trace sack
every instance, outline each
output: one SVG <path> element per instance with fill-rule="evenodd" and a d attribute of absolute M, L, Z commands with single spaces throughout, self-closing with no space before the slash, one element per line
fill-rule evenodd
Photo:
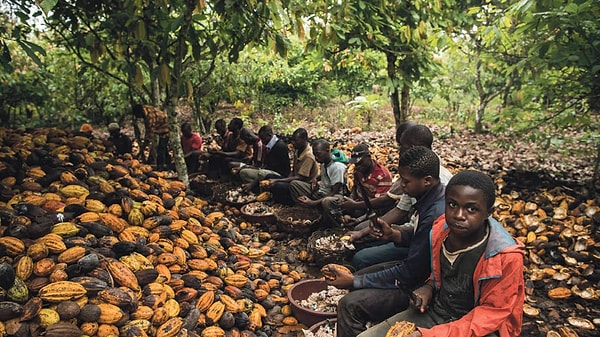
<path fill-rule="evenodd" d="M 341 162 L 342 163 L 347 164 L 349 161 L 347 157 L 344 152 L 337 148 L 334 148 L 331 152 L 332 160 L 337 162 Z"/>

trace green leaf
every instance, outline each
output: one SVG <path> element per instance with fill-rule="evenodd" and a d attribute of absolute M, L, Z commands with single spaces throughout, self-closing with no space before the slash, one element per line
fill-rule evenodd
<path fill-rule="evenodd" d="M 33 44 L 25 41 L 19 40 L 17 42 L 20 46 L 26 53 L 37 65 L 41 67 L 42 63 L 38 56 L 35 53 L 33 49 L 30 45 L 35 45 Z"/>
<path fill-rule="evenodd" d="M 58 0 L 42 0 L 37 2 L 38 5 L 46 15 L 55 7 L 58 2 Z"/>

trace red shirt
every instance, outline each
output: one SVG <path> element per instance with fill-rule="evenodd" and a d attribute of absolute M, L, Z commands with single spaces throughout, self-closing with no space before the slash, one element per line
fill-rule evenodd
<path fill-rule="evenodd" d="M 374 168 L 370 175 L 365 179 L 361 179 L 361 182 L 370 198 L 377 197 L 385 193 L 389 190 L 392 185 L 392 180 L 391 175 L 388 169 L 384 166 L 379 163 L 375 160 L 373 160 Z"/>
<path fill-rule="evenodd" d="M 189 138 L 183 137 L 181 139 L 183 151 L 184 154 L 187 154 L 195 150 L 196 151 L 201 151 L 203 142 L 201 137 L 197 133 L 193 133 Z"/>

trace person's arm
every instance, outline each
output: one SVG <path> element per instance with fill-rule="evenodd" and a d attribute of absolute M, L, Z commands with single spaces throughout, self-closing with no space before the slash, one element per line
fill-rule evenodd
<path fill-rule="evenodd" d="M 485 336 L 500 329 L 503 324 L 508 328 L 507 335 L 512 336 L 519 336 L 522 323 L 522 309 L 524 298 L 523 257 L 521 253 L 511 253 L 505 254 L 501 253 L 502 278 L 483 280 L 479 304 L 458 320 L 435 326 L 430 329 L 418 328 L 424 337 L 463 336 Z"/>
<path fill-rule="evenodd" d="M 429 224 L 421 223 L 414 234 L 410 242 L 408 254 L 406 258 L 399 264 L 387 269 L 374 273 L 354 276 L 353 285 L 355 289 L 364 288 L 369 288 L 392 289 L 398 288 L 396 281 L 407 287 L 411 287 L 426 279 L 430 274 L 431 270 L 430 263 L 430 254 L 429 235 L 433 219 Z"/>

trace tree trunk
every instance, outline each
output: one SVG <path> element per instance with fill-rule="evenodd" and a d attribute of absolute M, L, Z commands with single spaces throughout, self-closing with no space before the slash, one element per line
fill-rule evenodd
<path fill-rule="evenodd" d="M 399 95 L 397 86 L 396 71 L 396 64 L 397 56 L 390 52 L 386 52 L 387 68 L 387 75 L 390 80 L 391 86 L 389 89 L 390 101 L 396 126 L 403 122 L 401 110 L 400 105 Z"/>
<path fill-rule="evenodd" d="M 407 120 L 408 120 L 408 118 L 410 107 L 410 88 L 408 84 L 404 83 L 402 89 L 401 95 L 400 116 L 400 121 L 403 122 Z"/>
<path fill-rule="evenodd" d="M 179 32 L 177 36 L 176 45 L 177 45 L 173 64 L 173 70 L 171 74 L 171 85 L 167 87 L 166 111 L 168 116 L 170 131 L 169 137 L 172 150 L 173 150 L 175 167 L 179 178 L 185 185 L 189 187 L 189 183 L 188 174 L 180 139 L 179 125 L 176 107 L 180 95 L 179 88 L 183 87 L 182 85 L 183 60 L 187 52 L 187 39 L 192 20 L 192 15 L 195 8 L 196 2 L 192 0 L 186 0 L 186 7 Z"/>

